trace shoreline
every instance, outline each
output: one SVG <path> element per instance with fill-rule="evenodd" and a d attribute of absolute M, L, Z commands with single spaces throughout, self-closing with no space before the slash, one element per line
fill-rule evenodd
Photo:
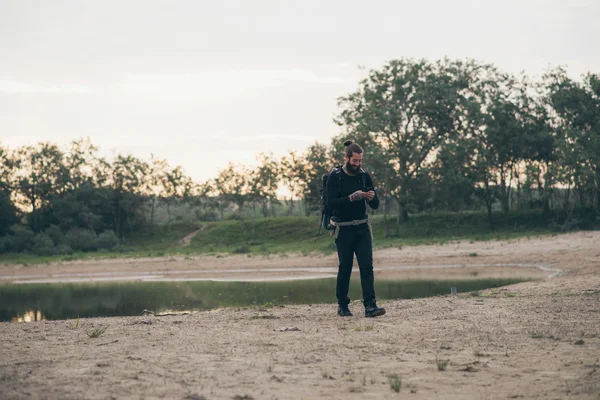
<path fill-rule="evenodd" d="M 4 344 L 0 353 L 0 393 L 7 398 L 145 398 L 214 399 L 218 398 L 287 399 L 321 398 L 326 399 L 392 398 L 398 396 L 390 387 L 390 376 L 397 375 L 402 383 L 401 396 L 413 399 L 450 398 L 456 399 L 507 398 L 547 399 L 597 399 L 600 395 L 600 247 L 600 232 L 582 232 L 551 237 L 490 243 L 486 242 L 381 250 L 375 254 L 376 266 L 408 265 L 412 266 L 463 265 L 511 263 L 560 268 L 563 272 L 551 278 L 480 291 L 478 296 L 444 296 L 407 300 L 380 301 L 388 313 L 378 318 L 364 318 L 359 300 L 350 304 L 354 317 L 337 318 L 335 305 L 323 304 L 221 309 L 184 315 L 119 317 L 42 321 L 23 324 L 1 322 L 0 329 Z M 112 272 L 97 264 L 53 266 L 51 272 Z M 226 261 L 228 269 L 257 267 L 257 260 L 234 257 Z M 287 258 L 286 268 L 306 266 L 312 258 Z M 146 269 L 142 263 L 133 263 L 132 270 L 160 270 L 160 262 Z M 184 260 L 168 267 L 179 270 L 194 268 Z M 201 269 L 222 268 L 221 259 L 211 261 Z M 424 268 L 413 271 L 432 272 L 436 269 Z M 8 275 L 6 268 L 0 268 L 1 275 Z M 280 265 L 279 259 L 270 268 Z"/>
<path fill-rule="evenodd" d="M 248 282 L 293 281 L 330 278 L 335 278 L 337 271 L 336 267 L 288 267 L 290 268 L 219 269 L 200 269 L 145 271 L 68 273 L 48 274 L 0 275 L 0 284 L 59 283 L 131 282 L 175 282 L 198 281 L 233 282 Z M 497 276 L 487 276 L 490 269 L 502 271 L 502 277 L 515 277 L 527 279 L 549 279 L 559 275 L 564 270 L 544 265 L 515 263 L 507 264 L 484 264 L 480 263 L 468 265 L 462 264 L 438 265 L 411 265 L 378 267 L 373 269 L 376 275 L 385 275 L 384 279 L 410 280 L 415 278 L 411 276 L 410 272 L 416 270 L 430 270 L 437 275 L 433 279 L 442 279 L 446 277 L 444 270 L 460 268 L 464 270 L 455 274 L 454 279 L 484 279 Z M 524 268 L 531 268 L 552 273 L 547 276 L 542 276 L 538 273 L 520 270 Z M 353 270 L 356 275 L 359 271 L 356 265 Z"/>

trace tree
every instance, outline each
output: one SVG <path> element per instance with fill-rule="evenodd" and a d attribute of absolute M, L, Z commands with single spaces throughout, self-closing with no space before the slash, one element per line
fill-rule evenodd
<path fill-rule="evenodd" d="M 243 165 L 236 165 L 230 162 L 227 167 L 219 172 L 217 177 L 215 180 L 215 188 L 217 191 L 217 195 L 221 196 L 229 202 L 231 202 L 237 206 L 238 214 L 241 220 L 243 217 L 242 213 L 243 208 L 247 201 L 249 192 L 248 177 L 249 177 L 248 170 Z"/>
<path fill-rule="evenodd" d="M 11 185 L 17 194 L 18 198 L 22 199 L 25 207 L 30 209 L 30 223 L 34 232 L 39 232 L 42 228 L 42 214 L 38 211 L 47 204 L 51 195 L 64 192 L 66 189 L 64 179 L 66 167 L 63 163 L 63 153 L 56 144 L 46 143 L 40 143 L 36 146 L 24 146 L 17 149 L 12 156 L 14 167 L 13 181 Z"/>
<path fill-rule="evenodd" d="M 50 197 L 48 204 L 44 209 L 44 218 L 43 229 L 45 230 L 52 225 L 58 225 L 63 233 L 75 228 L 82 228 L 90 231 L 95 234 L 107 230 L 114 230 L 113 223 L 115 210 L 113 204 L 114 192 L 108 188 L 98 187 L 91 183 L 87 183 L 61 194 L 56 194 Z"/>
<path fill-rule="evenodd" d="M 263 216 L 268 217 L 269 206 L 278 203 L 277 196 L 277 191 L 280 179 L 280 165 L 272 154 L 268 155 L 261 153 L 256 157 L 259 164 L 257 168 L 253 171 L 249 171 L 248 191 L 253 200 L 261 205 Z"/>
<path fill-rule="evenodd" d="M 162 175 L 160 176 L 163 189 L 161 199 L 167 206 L 168 221 L 169 227 L 171 222 L 171 212 L 170 208 L 172 204 L 180 200 L 188 197 L 192 189 L 193 184 L 191 179 L 185 175 L 183 169 L 179 166 L 172 169 L 168 169 L 164 170 Z"/>
<path fill-rule="evenodd" d="M 304 156 L 306 163 L 304 182 L 304 187 L 305 213 L 307 216 L 312 213 L 320 211 L 320 201 L 322 186 L 322 176 L 331 170 L 335 163 L 333 155 L 333 148 L 317 143 L 315 143 L 308 148 Z M 340 149 L 339 154 L 343 153 Z"/>
<path fill-rule="evenodd" d="M 17 214 L 17 210 L 12 201 L 10 197 L 10 193 L 4 185 L 0 183 L 0 237 L 5 235 L 9 231 L 10 227 L 18 221 Z"/>
<path fill-rule="evenodd" d="M 463 212 L 472 206 L 475 191 L 476 179 L 476 175 L 471 164 L 474 149 L 473 148 L 474 143 L 470 140 L 455 140 L 442 144 L 441 148 L 432 167 L 432 177 L 434 185 L 433 204 L 438 204 L 441 209 L 445 209 L 456 213 L 455 228 L 458 229 L 460 225 L 460 218 Z"/>
<path fill-rule="evenodd" d="M 63 192 L 79 188 L 83 185 L 94 182 L 95 177 L 94 172 L 99 159 L 97 155 L 98 149 L 89 139 L 80 139 L 72 141 L 69 149 L 63 153 L 62 168 L 59 169 L 59 174 L 58 178 Z"/>
<path fill-rule="evenodd" d="M 539 202 L 547 219 L 550 215 L 550 200 L 552 189 L 558 173 L 558 166 L 556 162 L 558 158 L 558 144 L 560 140 L 560 131 L 553 123 L 551 116 L 551 108 L 548 98 L 545 82 L 537 82 L 530 85 L 535 93 L 522 105 L 527 109 L 524 113 L 524 127 L 526 131 L 523 151 L 525 167 L 525 181 L 524 188 L 528 195 L 528 205 L 532 207 Z M 531 186 L 536 183 L 539 200 L 533 200 Z"/>
<path fill-rule="evenodd" d="M 514 179 L 519 177 L 519 167 L 523 161 L 535 157 L 535 150 L 540 142 L 537 138 L 539 127 L 533 111 L 535 107 L 531 95 L 531 86 L 526 77 L 519 80 L 512 75 L 500 73 L 494 66 L 486 65 L 477 69 L 470 76 L 470 84 L 467 96 L 467 105 L 459 139 L 463 147 L 472 149 L 470 163 L 475 173 L 474 178 L 477 183 L 474 191 L 483 201 L 487 209 L 490 228 L 493 228 L 492 207 L 496 200 L 500 200 L 506 223 L 510 206 L 511 193 Z"/>
<path fill-rule="evenodd" d="M 484 115 L 484 123 L 486 127 L 481 136 L 483 145 L 480 149 L 487 159 L 486 165 L 493 167 L 493 171 L 487 171 L 490 178 L 495 180 L 495 184 L 505 218 L 508 216 L 510 195 L 512 187 L 512 180 L 516 173 L 515 169 L 523 156 L 523 149 L 525 145 L 525 131 L 521 115 L 524 111 L 522 102 L 525 95 L 525 88 L 521 87 L 512 75 L 501 75 L 501 80 L 497 81 L 496 89 L 489 93 L 489 103 L 485 105 L 487 109 Z M 488 211 L 491 215 L 491 206 L 488 202 Z"/>
<path fill-rule="evenodd" d="M 152 153 L 147 176 L 145 181 L 150 207 L 150 224 L 154 233 L 155 222 L 156 206 L 161 194 L 163 191 L 163 177 L 168 166 L 166 159 L 157 159 Z"/>
<path fill-rule="evenodd" d="M 10 189 L 10 184 L 13 180 L 12 176 L 14 172 L 14 162 L 9 152 L 4 148 L 0 145 L 0 185 L 6 189 Z"/>
<path fill-rule="evenodd" d="M 576 82 L 569 78 L 564 70 L 559 69 L 552 72 L 547 76 L 549 83 L 549 101 L 557 115 L 557 121 L 564 134 L 563 139 L 559 147 L 561 161 L 565 168 L 564 181 L 570 188 L 572 184 L 578 193 L 580 202 L 584 204 L 587 196 L 587 203 L 598 212 L 600 187 L 600 74 L 588 74 L 583 77 L 582 82 Z"/>
<path fill-rule="evenodd" d="M 444 60 L 433 64 L 423 60 L 417 61 L 405 59 L 388 61 L 381 69 L 369 71 L 369 77 L 361 81 L 357 91 L 339 99 L 338 104 L 342 110 L 336 119 L 337 123 L 344 128 L 349 137 L 371 137 L 382 146 L 393 159 L 393 164 L 399 189 L 395 195 L 399 201 L 399 212 L 397 222 L 406 221 L 408 217 L 407 207 L 409 186 L 417 177 L 424 165 L 444 140 L 456 134 L 461 102 L 460 92 L 468 86 L 468 75 L 470 70 L 476 68 L 476 64 Z"/>
<path fill-rule="evenodd" d="M 288 214 L 292 215 L 293 213 L 295 201 L 302 199 L 307 191 L 308 184 L 307 179 L 307 171 L 308 165 L 306 160 L 303 155 L 296 152 L 289 152 L 288 155 L 283 157 L 280 163 L 281 165 L 281 179 L 283 184 L 288 188 L 290 195 Z"/>
<path fill-rule="evenodd" d="M 2 147 L 0 147 L 0 236 L 4 236 L 8 232 L 10 227 L 17 222 L 17 210 L 11 199 L 11 191 L 8 183 L 11 181 L 13 163 L 7 151 Z"/>
<path fill-rule="evenodd" d="M 141 160 L 130 155 L 126 156 L 121 155 L 117 155 L 114 161 L 110 166 L 110 175 L 109 186 L 112 190 L 113 194 L 114 210 L 114 220 L 113 225 L 115 231 L 122 240 L 124 237 L 126 227 L 131 233 L 136 217 L 143 217 L 143 212 L 142 208 L 146 200 L 146 193 L 144 193 L 144 182 L 149 170 L 148 164 Z"/>

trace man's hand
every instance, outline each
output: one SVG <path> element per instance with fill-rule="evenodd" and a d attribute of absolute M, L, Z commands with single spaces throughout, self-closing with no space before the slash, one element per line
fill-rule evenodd
<path fill-rule="evenodd" d="M 366 193 L 360 190 L 358 190 L 348 196 L 351 202 L 358 201 L 364 198 L 366 194 Z"/>
<path fill-rule="evenodd" d="M 364 197 L 369 201 L 373 200 L 373 199 L 375 196 L 375 192 L 371 190 L 372 191 L 364 192 Z"/>

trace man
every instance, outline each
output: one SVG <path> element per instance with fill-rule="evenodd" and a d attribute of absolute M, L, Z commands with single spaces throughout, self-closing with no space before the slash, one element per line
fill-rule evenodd
<path fill-rule="evenodd" d="M 341 168 L 334 169 L 329 176 L 327 183 L 327 204 L 333 211 L 332 223 L 335 227 L 335 241 L 337 249 L 339 262 L 336 290 L 336 295 L 338 302 L 338 315 L 345 317 L 353 316 L 348 306 L 350 301 L 348 297 L 349 286 L 353 263 L 355 253 L 359 266 L 364 307 L 366 317 L 375 317 L 385 314 L 385 309 L 377 307 L 374 286 L 371 227 L 366 212 L 366 202 L 373 209 L 377 209 L 379 205 L 379 200 L 375 192 L 371 176 L 361 168 L 363 157 L 363 149 L 357 144 L 348 139 L 344 144 L 345 148 L 345 165 Z"/>

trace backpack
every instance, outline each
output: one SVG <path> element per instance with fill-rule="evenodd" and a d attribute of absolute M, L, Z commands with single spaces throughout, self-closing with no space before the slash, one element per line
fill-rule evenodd
<path fill-rule="evenodd" d="M 327 184 L 329 177 L 333 174 L 338 177 L 338 181 L 339 191 L 338 196 L 341 192 L 342 176 L 340 172 L 342 165 L 335 167 L 329 172 L 322 175 L 322 183 L 320 192 L 321 212 L 320 229 L 331 230 L 336 228 L 330 224 L 330 220 L 333 215 L 333 211 L 327 204 Z"/>
<path fill-rule="evenodd" d="M 326 204 L 328 203 L 327 196 L 327 184 L 329 177 L 333 175 L 333 176 L 337 177 L 339 190 L 338 193 L 338 197 L 342 196 L 341 195 L 342 183 L 342 175 L 341 171 L 342 167 L 341 165 L 335 167 L 329 172 L 322 175 L 322 183 L 320 192 L 321 212 L 321 218 L 319 232 L 321 228 L 328 230 L 332 230 L 336 228 L 330 224 L 330 220 L 333 215 L 334 217 L 334 211 Z M 365 171 L 361 169 L 363 190 L 364 192 L 366 189 L 366 184 Z"/>

